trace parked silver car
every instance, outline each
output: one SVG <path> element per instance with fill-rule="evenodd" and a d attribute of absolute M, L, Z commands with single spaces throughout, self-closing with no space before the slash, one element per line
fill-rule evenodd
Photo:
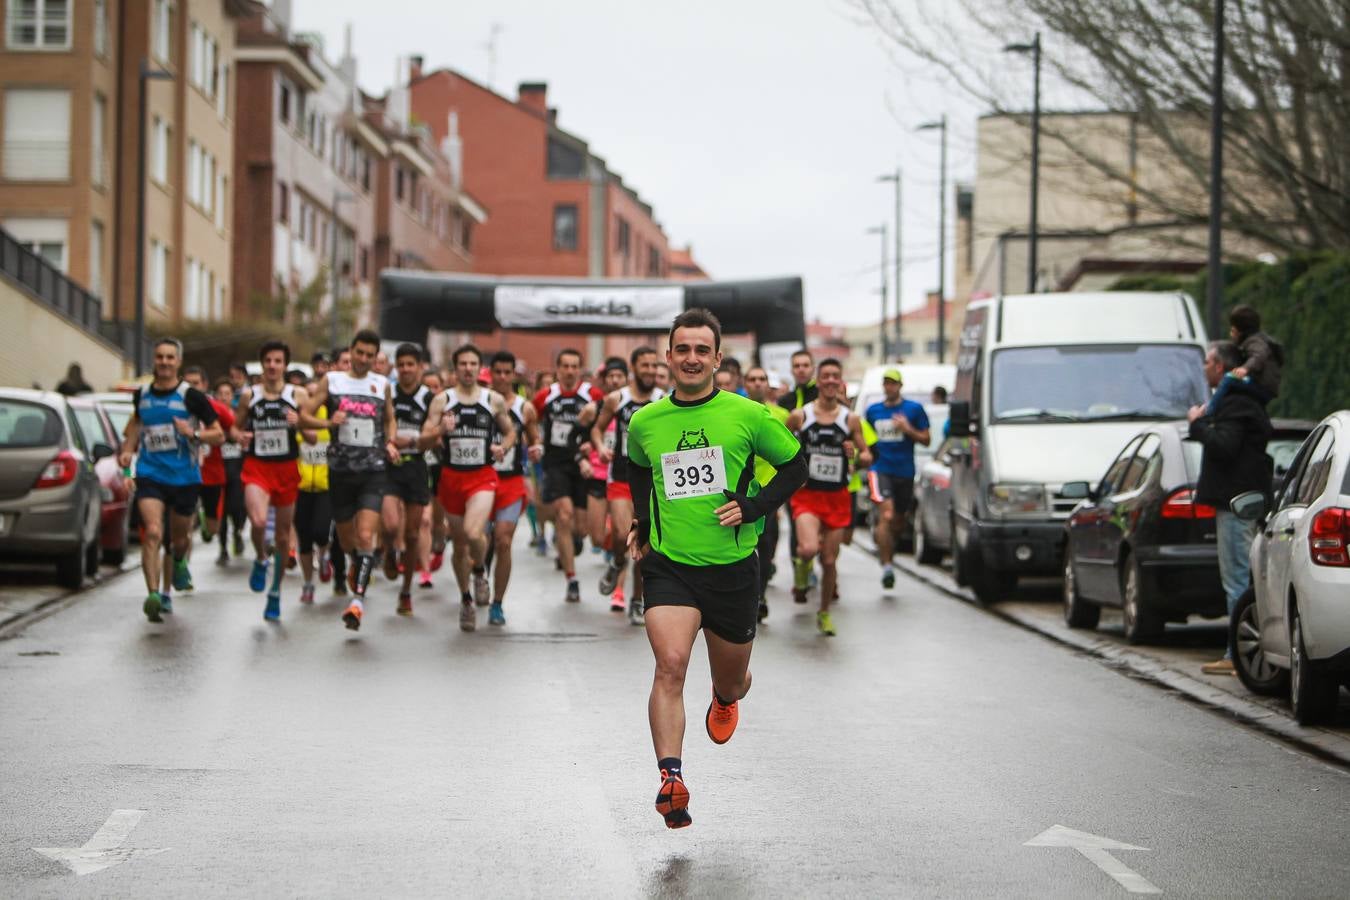
<path fill-rule="evenodd" d="M 1240 600 L 1230 621 L 1236 668 L 1243 683 L 1256 693 L 1277 694 L 1288 688 L 1296 719 L 1303 725 L 1321 722 L 1335 713 L 1341 686 L 1350 684 L 1350 409 L 1326 417 L 1300 448 L 1271 512 L 1259 494 L 1243 495 L 1232 502 L 1237 515 L 1257 519 L 1260 526 L 1251 548 L 1252 589 Z"/>
<path fill-rule="evenodd" d="M 96 574 L 100 556 L 101 483 L 94 467 L 94 449 L 87 446 L 70 406 L 62 395 L 52 392 L 0 387 L 0 558 L 25 560 L 48 559 L 56 564 L 58 579 L 65 587 L 78 588 L 86 575 Z"/>
<path fill-rule="evenodd" d="M 916 457 L 917 470 L 915 482 L 913 550 L 917 563 L 936 566 L 951 549 L 952 513 L 951 482 L 951 463 L 955 455 L 965 452 L 970 439 L 946 437 L 936 444 L 936 451 L 921 460 Z"/>

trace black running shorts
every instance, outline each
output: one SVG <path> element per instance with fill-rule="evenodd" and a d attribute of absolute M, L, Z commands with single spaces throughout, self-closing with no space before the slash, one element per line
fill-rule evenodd
<path fill-rule="evenodd" d="M 757 554 L 753 553 L 738 562 L 724 565 L 697 566 L 676 562 L 653 550 L 647 553 L 639 563 L 643 579 L 644 604 L 646 609 L 666 605 L 694 607 L 701 612 L 703 627 L 729 643 L 744 644 L 753 640 L 756 632 L 759 592 L 759 567 Z"/>
<path fill-rule="evenodd" d="M 549 463 L 545 461 L 542 474 L 541 499 L 542 503 L 552 503 L 564 498 L 570 498 L 577 509 L 584 509 L 587 503 L 586 479 L 582 478 L 578 464 L 574 462 Z"/>
<path fill-rule="evenodd" d="M 381 511 L 384 496 L 389 492 L 388 478 L 384 470 L 360 473 L 335 472 L 330 467 L 329 478 L 329 493 L 334 521 L 338 523 L 350 521 L 359 510 Z"/>
<path fill-rule="evenodd" d="M 396 496 L 406 504 L 426 506 L 431 500 L 430 478 L 425 459 L 419 457 L 403 457 L 400 465 L 392 466 L 387 470 L 390 488 L 389 493 Z"/>
<path fill-rule="evenodd" d="M 167 510 L 180 517 L 190 517 L 195 515 L 201 488 L 201 484 L 171 485 L 145 478 L 135 478 L 135 496 L 138 501 L 142 499 L 158 500 L 164 504 Z"/>

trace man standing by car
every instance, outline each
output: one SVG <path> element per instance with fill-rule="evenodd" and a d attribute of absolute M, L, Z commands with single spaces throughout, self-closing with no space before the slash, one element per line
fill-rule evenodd
<path fill-rule="evenodd" d="M 1188 414 L 1190 438 L 1204 447 L 1194 502 L 1215 507 L 1220 578 L 1230 614 L 1250 583 L 1249 550 L 1255 535 L 1256 522 L 1240 520 L 1228 507 L 1233 497 L 1248 491 L 1270 492 L 1272 464 L 1264 449 L 1273 429 L 1260 394 L 1246 382 L 1232 380 L 1211 413 L 1203 404 L 1192 407 Z M 1211 389 L 1219 387 L 1226 374 L 1243 364 L 1242 352 L 1230 340 L 1212 343 L 1205 357 L 1204 376 Z M 1232 658 L 1233 647 L 1229 646 L 1223 659 L 1203 665 L 1205 674 L 1236 674 Z"/>

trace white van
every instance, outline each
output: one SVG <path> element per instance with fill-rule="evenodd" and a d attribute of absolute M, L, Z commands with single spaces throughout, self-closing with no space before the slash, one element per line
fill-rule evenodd
<path fill-rule="evenodd" d="M 1179 293 L 1104 292 L 1004 296 L 970 303 L 960 337 L 955 388 L 951 396 L 951 435 L 971 438 L 951 459 L 953 572 L 958 582 L 973 588 L 980 601 L 991 602 L 1015 587 L 1019 575 L 1061 573 L 1066 519 L 1081 498 L 1062 495 L 1061 486 L 1074 481 L 1095 484 L 1141 422 L 1185 418 L 1188 408 L 1207 397 L 1202 369 L 1207 337 L 1194 299 Z"/>

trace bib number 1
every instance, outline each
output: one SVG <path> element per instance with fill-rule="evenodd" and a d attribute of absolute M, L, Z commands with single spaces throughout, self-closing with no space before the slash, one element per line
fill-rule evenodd
<path fill-rule="evenodd" d="M 661 459 L 664 492 L 667 499 L 675 500 L 720 494 L 727 488 L 727 482 L 722 447 L 714 446 L 662 454 Z"/>

